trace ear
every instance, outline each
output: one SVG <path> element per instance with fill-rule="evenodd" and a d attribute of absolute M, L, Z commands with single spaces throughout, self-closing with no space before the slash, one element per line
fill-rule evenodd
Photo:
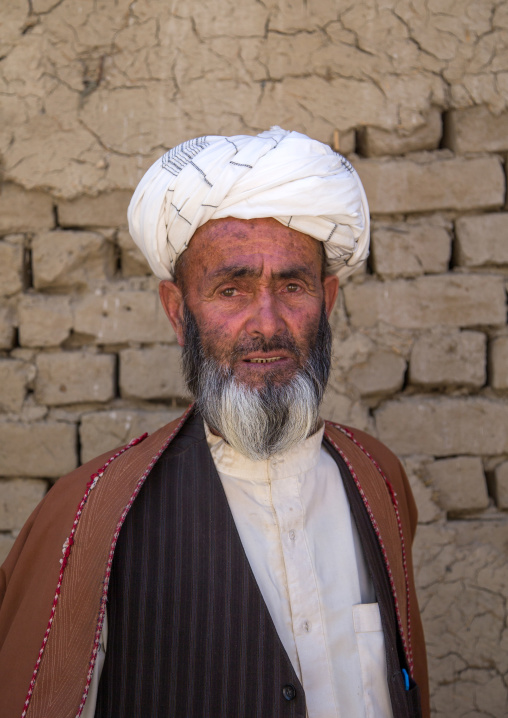
<path fill-rule="evenodd" d="M 324 299 L 327 316 L 329 318 L 334 305 L 337 298 L 339 286 L 339 278 L 335 275 L 328 275 L 324 277 L 323 285 L 324 295 Z"/>
<path fill-rule="evenodd" d="M 182 293 L 180 289 L 175 283 L 168 280 L 162 280 L 159 285 L 159 294 L 162 305 L 167 316 L 175 332 L 179 346 L 184 346 L 183 313 L 184 302 Z"/>

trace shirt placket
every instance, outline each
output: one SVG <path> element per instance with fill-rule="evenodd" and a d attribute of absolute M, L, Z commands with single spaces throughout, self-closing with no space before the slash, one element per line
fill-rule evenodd
<path fill-rule="evenodd" d="M 276 514 L 285 565 L 291 613 L 292 625 L 302 676 L 302 681 L 305 691 L 309 718 L 328 718 L 339 715 L 338 709 L 335 703 L 320 604 L 318 586 L 305 532 L 305 511 L 300 494 L 297 474 L 287 477 L 281 476 L 282 462 L 275 459 L 271 464 L 270 471 L 272 503 Z"/>

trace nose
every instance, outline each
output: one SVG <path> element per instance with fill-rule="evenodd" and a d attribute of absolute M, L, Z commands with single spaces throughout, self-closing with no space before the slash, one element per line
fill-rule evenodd
<path fill-rule="evenodd" d="M 261 337 L 268 342 L 272 337 L 285 332 L 286 326 L 283 318 L 280 313 L 280 308 L 276 299 L 270 291 L 262 291 L 252 303 L 250 307 L 250 314 L 245 324 L 245 329 L 249 336 L 254 337 Z"/>

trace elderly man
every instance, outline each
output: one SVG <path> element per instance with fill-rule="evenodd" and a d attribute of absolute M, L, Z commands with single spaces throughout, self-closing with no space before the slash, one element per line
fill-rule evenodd
<path fill-rule="evenodd" d="M 328 318 L 338 294 L 338 281 L 366 259 L 368 248 L 368 208 L 361 183 L 349 162 L 328 147 L 301 134 L 274 128 L 256 137 L 202 137 L 174 148 L 152 166 L 138 186 L 128 211 L 131 233 L 160 279 L 160 299 L 183 350 L 183 372 L 196 402 L 179 421 L 89 463 L 58 482 L 27 523 L 2 571 L 4 601 L 0 618 L 1 716 L 107 716 L 250 717 L 371 718 L 420 716 L 428 714 L 425 650 L 412 576 L 410 547 L 416 523 L 416 509 L 403 470 L 391 452 L 365 433 L 320 420 L 319 408 L 330 369 L 331 339 Z"/>

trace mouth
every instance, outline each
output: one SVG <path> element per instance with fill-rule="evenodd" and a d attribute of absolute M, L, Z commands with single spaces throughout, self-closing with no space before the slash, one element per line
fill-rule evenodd
<path fill-rule="evenodd" d="M 264 358 L 261 357 L 257 358 L 244 359 L 245 362 L 250 363 L 255 363 L 262 364 L 273 363 L 281 360 L 285 358 L 286 357 L 277 356 L 276 357 Z"/>
<path fill-rule="evenodd" d="M 273 352 L 267 353 L 257 352 L 253 352 L 242 358 L 238 366 L 243 366 L 248 375 L 252 374 L 256 375 L 284 371 L 295 368 L 295 361 L 293 357 L 289 356 L 285 353 L 277 353 Z"/>
<path fill-rule="evenodd" d="M 279 349 L 274 351 L 269 352 L 255 351 L 248 353 L 235 362 L 235 372 L 237 379 L 253 386 L 263 385 L 269 379 L 275 383 L 283 381 L 289 380 L 294 373 L 299 368 L 296 359 L 288 353 Z"/>

